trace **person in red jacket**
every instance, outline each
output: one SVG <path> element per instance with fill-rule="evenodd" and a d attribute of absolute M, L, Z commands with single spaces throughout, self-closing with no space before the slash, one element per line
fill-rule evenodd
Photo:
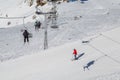
<path fill-rule="evenodd" d="M 73 50 L 73 54 L 75 58 L 76 60 L 77 58 L 77 50 L 75 49 Z"/>

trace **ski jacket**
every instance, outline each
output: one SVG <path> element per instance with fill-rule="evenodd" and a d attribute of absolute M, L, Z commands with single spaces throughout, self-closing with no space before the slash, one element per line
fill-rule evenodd
<path fill-rule="evenodd" d="M 38 27 L 42 26 L 41 25 L 41 22 L 40 21 L 36 21 L 34 25 Z"/>
<path fill-rule="evenodd" d="M 75 55 L 77 55 L 77 50 L 75 48 L 73 51 L 74 56 Z"/>
<path fill-rule="evenodd" d="M 23 33 L 24 38 L 25 37 L 28 37 L 29 33 L 26 29 Z"/>

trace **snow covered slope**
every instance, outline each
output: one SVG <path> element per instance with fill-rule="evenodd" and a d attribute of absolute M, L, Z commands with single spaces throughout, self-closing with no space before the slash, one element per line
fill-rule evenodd
<path fill-rule="evenodd" d="M 76 1 L 75 3 L 73 2 L 67 3 L 70 4 L 72 5 L 67 8 L 67 9 L 65 8 L 69 6 L 65 6 L 66 3 L 64 3 L 61 5 L 59 6 L 63 6 L 59 8 L 61 9 L 58 9 L 60 16 L 65 16 L 66 18 L 66 15 L 67 15 L 67 19 L 68 17 L 68 15 L 71 16 L 71 15 L 72 14 L 73 17 L 74 15 L 73 16 L 72 12 L 75 12 L 78 16 L 80 13 L 80 16 L 84 14 L 84 15 L 88 14 L 86 15 L 93 13 L 91 14 L 95 13 L 94 14 L 104 13 L 102 14 L 109 13 L 109 9 L 111 12 L 111 9 L 120 9 L 120 1 L 118 0 L 103 0 L 105 1 L 97 0 L 90 0 L 86 1 L 84 4 L 80 4 L 80 1 Z M 29 0 L 10 0 L 4 1 L 6 0 L 0 0 L 0 17 L 22 17 L 28 16 L 30 17 L 25 18 L 25 23 L 29 22 L 33 22 L 36 20 L 33 20 L 33 16 L 35 16 L 35 10 L 36 12 L 35 5 L 36 5 L 35 0 L 34 1 L 32 6 L 31 7 L 29 6 L 28 5 Z M 23 24 L 23 20 L 22 18 L 12 19 L 2 19 L 0 18 L 1 19 L 0 24 L 1 25 L 0 28 L 13 27 L 13 26 Z M 61 15 L 61 13 L 65 12 L 63 13 L 66 13 L 63 15 Z M 48 6 L 50 6 L 49 2 L 47 5 Z M 71 13 L 71 14 L 67 14 L 65 14 L 69 12 L 70 13 Z M 10 25 L 7 24 L 10 22 Z M 44 10 L 44 7 L 43 8 Z M 99 13 L 98 12 L 99 10 Z"/>
<path fill-rule="evenodd" d="M 49 48 L 67 43 L 71 43 L 71 42 L 79 40 L 92 35 L 98 34 L 105 31 L 111 30 L 111 29 L 119 27 L 120 23 L 119 25 L 120 18 L 119 17 L 120 12 L 119 9 L 99 9 L 99 7 L 95 7 L 95 8 L 93 7 L 98 5 L 92 5 L 93 1 L 89 1 L 84 4 L 78 3 L 79 2 L 63 3 L 57 6 L 58 12 L 58 22 L 59 28 L 57 29 L 53 29 L 50 27 L 51 25 L 49 22 L 48 29 L 48 44 Z M 39 51 L 43 50 L 44 38 L 44 29 L 40 29 L 40 31 L 36 32 L 34 29 L 34 23 L 30 22 L 27 22 L 25 19 L 25 26 L 26 26 L 29 32 L 33 34 L 33 38 L 30 39 L 30 44 L 28 45 L 29 44 L 24 45 L 23 42 L 23 38 L 21 30 L 26 29 L 24 26 L 24 25 L 18 25 L 10 28 L 0 29 L 0 48 L 0 60 L 2 61 L 14 58 L 28 54 L 31 54 L 41 52 Z M 44 21 L 42 24 L 42 27 L 44 27 Z M 77 19 L 74 18 L 77 17 Z M 29 18 L 28 19 L 29 21 Z"/>
<path fill-rule="evenodd" d="M 27 19 L 25 18 L 27 22 L 33 21 L 32 16 L 34 15 L 35 9 L 35 2 L 34 5 L 30 7 L 28 4 L 28 1 L 27 3 L 28 0 L 10 0 L 4 1 L 6 0 L 0 0 L 0 26 L 1 24 L 0 28 L 12 27 L 18 25 L 23 24 L 23 18 L 20 17 L 27 17 Z M 7 23 L 10 22 L 10 25 Z M 7 18 L 9 19 L 4 19 Z M 14 18 L 11 18 L 12 17 Z"/>
<path fill-rule="evenodd" d="M 120 34 L 120 27 L 119 29 L 120 23 L 119 24 L 120 18 L 119 13 L 120 15 L 120 9 L 119 5 L 120 1 L 116 0 L 104 0 L 104 2 L 99 0 L 89 0 L 83 4 L 79 2 L 61 3 L 63 4 L 58 5 L 57 10 L 58 8 L 58 22 L 59 28 L 57 29 L 52 29 L 50 23 L 48 23 L 48 43 L 49 49 L 44 51 L 43 52 L 44 36 L 44 22 L 42 22 L 42 25 L 43 29 L 40 29 L 38 32 L 34 30 L 34 20 L 32 20 L 32 16 L 31 16 L 25 20 L 25 25 L 27 28 L 29 32 L 33 34 L 33 36 L 30 40 L 30 43 L 24 45 L 23 40 L 22 32 L 21 31 L 26 28 L 21 24 L 23 20 L 19 19 L 22 21 L 15 22 L 18 20 L 14 20 L 15 24 L 12 23 L 10 26 L 6 25 L 6 21 L 1 20 L 0 22 L 1 26 L 0 31 L 0 73 L 0 79 L 3 80 L 59 80 L 119 80 L 120 78 L 120 57 L 119 59 L 120 53 L 119 55 L 120 49 L 120 39 L 118 34 Z M 35 12 L 34 6 L 30 7 L 26 6 L 27 5 L 23 3 L 24 1 L 22 0 L 18 0 L 15 4 L 8 8 L 9 5 L 5 6 L 6 5 L 2 5 L 3 9 L 2 8 L 2 12 L 9 12 L 9 15 L 14 16 L 19 16 L 30 15 Z M 85 53 L 76 61 L 71 61 L 73 58 L 72 52 L 75 47 L 77 49 L 79 54 Z M 90 71 L 86 69 L 84 72 L 83 66 L 87 65 L 86 64 L 92 62 L 90 61 L 95 61 L 95 63 L 89 66 Z M 86 44 L 81 42 L 84 41 L 82 40 L 90 42 Z M 8 4 L 13 3 L 8 0 Z M 16 12 L 19 10 L 17 8 L 21 9 L 20 10 L 20 12 Z M 6 16 L 6 13 L 2 13 L 5 14 L 2 16 Z M 18 3 L 19 3 L 19 7 L 17 7 Z M 12 11 L 10 10 L 15 9 Z M 32 54 L 30 55 L 27 54 Z M 23 55 L 28 55 L 26 56 Z"/>
<path fill-rule="evenodd" d="M 58 13 L 59 11 L 58 18 L 58 22 L 59 28 L 57 29 L 53 29 L 50 27 L 50 23 L 48 26 L 48 44 L 49 48 L 52 47 L 65 44 L 66 43 L 70 43 L 86 37 L 93 35 L 98 34 L 104 31 L 110 30 L 114 28 L 116 28 L 120 26 L 119 21 L 120 21 L 119 17 L 120 11 L 117 9 L 109 9 L 111 10 L 103 9 L 82 9 L 86 6 L 90 6 L 89 2 L 85 4 L 86 5 L 76 2 L 72 2 L 74 3 L 65 3 L 58 5 Z M 25 26 L 26 26 L 29 32 L 33 34 L 33 38 L 30 39 L 30 44 L 28 45 L 29 44 L 24 45 L 23 42 L 23 38 L 21 30 L 26 29 L 24 26 L 25 25 L 19 25 L 9 28 L 1 28 L 0 31 L 0 48 L 0 60 L 2 61 L 21 56 L 28 54 L 41 52 L 39 51 L 43 50 L 44 38 L 44 29 L 40 29 L 40 31 L 36 32 L 34 28 L 34 23 L 24 21 L 26 22 Z M 44 27 L 44 21 L 42 24 L 42 27 Z M 64 8 L 66 10 L 61 10 Z M 109 14 L 106 13 L 109 12 Z M 77 19 L 74 18 L 77 17 Z M 76 11 L 75 9 L 76 7 Z M 82 7 L 79 7 L 80 6 Z M 69 8 L 70 7 L 72 8 Z M 67 14 L 68 13 L 70 14 Z"/>
<path fill-rule="evenodd" d="M 115 80 L 119 80 L 120 78 L 119 76 L 120 72 L 120 57 L 119 59 L 120 53 L 120 44 L 117 43 L 120 41 L 120 38 L 117 36 L 116 35 L 120 33 L 120 28 L 118 28 L 104 33 L 103 33 L 100 35 L 92 36 L 85 39 L 86 40 L 90 41 L 89 43 L 85 44 L 86 43 L 83 44 L 81 40 L 71 43 L 56 47 L 57 48 L 52 48 L 45 51 L 43 51 L 38 54 L 30 55 L 31 56 L 26 56 L 16 59 L 7 61 L 0 64 L 0 79 L 5 80 L 29 80 L 72 80 Z M 72 52 L 73 48 L 75 48 L 78 50 L 78 54 L 85 53 L 84 55 L 79 58 L 79 60 L 73 61 L 70 60 L 73 58 Z M 94 60 L 95 62 L 95 63 L 89 66 L 89 70 L 86 69 L 84 72 L 83 66 L 86 66 L 84 65 Z"/>

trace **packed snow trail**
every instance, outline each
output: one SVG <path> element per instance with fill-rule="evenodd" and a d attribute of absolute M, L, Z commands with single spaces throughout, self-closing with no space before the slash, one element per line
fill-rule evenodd
<path fill-rule="evenodd" d="M 109 78 L 106 76 L 113 75 L 119 75 L 120 69 L 120 64 L 119 64 L 105 56 L 91 47 L 87 45 L 82 43 L 83 42 L 79 40 L 79 41 L 74 42 L 51 48 L 47 50 L 39 52 L 39 54 L 34 54 L 27 56 L 22 57 L 17 59 L 7 61 L 0 64 L 0 78 L 4 80 L 26 80 L 32 80 L 36 79 L 37 80 L 41 79 L 50 80 L 59 80 L 63 79 L 72 80 L 81 80 L 79 79 L 88 80 L 93 80 L 103 78 Z M 105 38 L 101 36 L 99 36 L 91 41 L 90 44 L 91 44 L 98 47 L 96 48 L 99 48 L 108 53 L 107 55 L 109 55 L 113 57 L 118 60 L 119 60 L 119 58 L 115 58 L 119 56 L 119 52 L 120 52 L 119 48 L 118 48 L 115 47 L 119 45 L 117 44 L 112 41 Z M 78 51 L 78 53 L 80 53 L 85 52 L 84 56 L 81 57 L 80 60 L 74 61 L 69 60 L 72 58 L 72 51 L 75 47 Z M 94 64 L 90 66 L 89 65 L 89 70 L 86 69 L 84 72 L 83 66 L 84 66 L 93 60 L 96 60 Z M 118 28 L 111 31 L 102 34 L 111 36 L 111 34 L 115 34 L 116 30 L 120 30 L 120 28 Z M 118 54 L 112 54 L 108 52 L 113 52 L 115 48 L 116 48 L 117 51 L 115 52 Z M 92 36 L 87 38 L 89 39 L 88 40 L 92 38 Z M 113 79 L 111 80 L 113 80 L 117 77 L 112 77 Z M 113 45 L 112 46 L 112 47 L 108 45 L 107 44 Z M 119 77 L 116 78 L 119 79 Z M 73 75 L 74 73 L 74 77 Z M 119 40 L 119 37 L 118 38 Z M 104 48 L 106 49 L 103 49 Z M 117 74 L 114 74 L 115 73 Z"/>
<path fill-rule="evenodd" d="M 119 9 L 109 9 L 109 10 L 105 8 L 104 9 L 100 9 L 97 7 L 94 8 L 96 9 L 90 9 L 90 5 L 96 6 L 97 5 L 90 4 L 92 3 L 91 0 L 89 4 L 89 0 L 87 3 L 83 4 L 75 2 L 71 3 L 63 3 L 59 5 L 58 6 L 58 11 L 59 15 L 58 18 L 58 24 L 61 24 L 62 21 L 61 20 L 62 19 L 64 18 L 67 23 L 65 24 L 59 25 L 59 28 L 57 29 L 52 29 L 49 24 L 48 27 L 48 47 L 50 48 L 56 46 L 62 45 L 66 43 L 70 43 L 89 36 L 93 35 L 98 34 L 105 31 L 111 30 L 111 29 L 119 27 L 119 17 L 120 11 L 117 10 Z M 30 17 L 27 19 L 25 19 L 25 25 L 21 25 L 9 28 L 1 29 L 0 28 L 1 43 L 0 58 L 1 56 L 0 60 L 2 61 L 14 58 L 18 58 L 17 57 L 35 53 L 37 53 L 43 50 L 44 36 L 44 28 L 39 30 L 38 32 L 35 32 L 34 25 L 34 23 L 30 21 L 31 22 L 27 22 L 27 21 Z M 28 45 L 23 45 L 23 38 L 22 34 L 21 29 L 25 29 L 24 26 L 27 27 L 28 31 L 33 34 L 33 38 L 30 39 L 30 44 Z M 73 20 L 75 19 L 73 18 L 77 16 L 81 16 L 83 17 L 77 20 Z M 42 22 L 42 27 L 44 27 L 44 22 Z M 106 13 L 109 12 L 109 15 Z M 65 12 L 66 14 L 62 13 Z M 64 8 L 65 10 L 62 9 Z M 76 8 L 77 6 L 77 10 Z M 72 20 L 71 18 L 72 16 Z M 3 35 L 4 33 L 4 37 Z M 68 8 L 69 7 L 71 8 Z M 78 11 L 75 11 L 76 10 Z M 72 13 L 69 13 L 70 12 Z M 59 20 L 60 19 L 60 22 Z M 12 37 L 9 37 L 10 36 Z"/>
<path fill-rule="evenodd" d="M 44 34 L 44 29 L 40 29 L 37 33 L 34 28 L 34 24 L 32 19 L 31 16 L 26 20 L 24 21 L 26 22 L 25 26 L 27 27 L 28 31 L 32 33 L 34 37 L 30 39 L 30 44 L 27 44 L 23 45 L 23 38 L 21 30 L 26 28 L 24 26 L 19 24 L 13 27 L 9 28 L 4 28 L 0 29 L 0 60 L 4 62 L 0 62 L 0 79 L 5 80 L 102 80 L 115 80 L 115 79 L 119 80 L 120 78 L 120 64 L 115 62 L 115 61 L 106 56 L 106 53 L 110 56 L 117 61 L 119 61 L 120 59 L 120 49 L 120 45 L 115 43 L 115 41 L 119 42 L 120 40 L 119 36 L 120 32 L 119 24 L 120 18 L 119 13 L 120 15 L 120 9 L 119 5 L 120 1 L 116 0 L 109 0 L 101 1 L 91 0 L 87 0 L 89 1 L 84 4 L 78 3 L 79 2 L 67 3 L 63 3 L 58 6 L 58 11 L 59 15 L 58 20 L 58 24 L 60 24 L 64 22 L 65 21 L 66 24 L 59 25 L 59 29 L 51 29 L 49 25 L 48 28 L 48 35 L 49 49 L 44 51 L 43 52 Z M 78 53 L 86 53 L 79 59 L 81 60 L 73 61 L 69 59 L 73 58 L 72 51 L 75 47 L 78 51 Z M 93 60 L 97 61 L 94 64 L 89 66 L 89 70 L 84 71 L 83 67 Z M 23 14 L 30 11 L 27 6 L 26 9 L 24 3 L 20 6 L 25 9 L 25 12 L 24 11 L 18 14 L 23 16 Z M 90 46 L 87 45 L 82 43 L 83 39 L 90 41 L 89 43 L 96 48 L 98 49 L 96 50 Z M 8 14 L 12 15 L 19 13 L 15 11 L 13 14 L 12 14 L 11 8 L 6 12 L 11 12 L 11 13 Z M 111 38 L 113 39 L 111 40 L 100 35 L 101 33 Z M 78 20 L 74 20 L 75 17 L 79 17 L 82 16 Z M 0 23 L 2 24 L 2 22 L 7 23 L 5 21 L 1 21 Z M 33 11 L 33 7 L 29 8 Z M 105 54 L 101 54 L 101 51 L 105 53 Z M 64 18 L 64 21 L 61 21 L 63 18 Z M 42 26 L 43 28 L 44 26 L 44 22 Z M 2 28 L 5 25 L 1 25 Z M 17 6 L 16 9 L 17 11 Z M 6 26 L 9 27 L 11 26 Z M 7 60 L 9 61 L 4 61 Z"/>

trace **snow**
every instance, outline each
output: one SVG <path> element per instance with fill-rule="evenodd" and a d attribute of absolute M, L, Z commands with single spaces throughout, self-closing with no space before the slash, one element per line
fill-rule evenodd
<path fill-rule="evenodd" d="M 120 50 L 119 49 L 119 45 L 112 41 L 103 37 L 104 36 L 98 36 L 100 37 L 96 38 L 93 40 L 88 44 L 83 44 L 82 45 L 81 40 L 71 43 L 62 45 L 55 48 L 51 48 L 47 50 L 41 52 L 37 54 L 34 54 L 26 56 L 20 58 L 7 61 L 0 64 L 0 71 L 1 79 L 5 80 L 9 79 L 10 80 L 22 80 L 20 79 L 27 80 L 31 80 L 35 79 L 37 80 L 41 79 L 50 80 L 56 80 L 54 79 L 60 80 L 62 79 L 77 80 L 81 79 L 86 80 L 92 79 L 95 77 L 100 76 L 95 80 L 103 78 L 102 80 L 104 80 L 104 78 L 109 80 L 107 76 L 105 77 L 102 76 L 104 75 L 114 75 L 111 80 L 114 80 L 114 76 L 119 74 L 120 67 L 120 63 L 117 62 L 106 56 L 100 52 L 96 50 L 90 46 L 88 45 L 92 45 L 99 49 L 103 52 L 109 56 L 110 56 L 116 60 L 120 61 L 119 60 L 119 54 Z M 75 61 L 71 61 L 72 57 L 72 52 L 73 48 L 75 48 L 77 49 L 79 54 L 83 52 L 86 53 L 80 59 L 80 60 Z M 98 59 L 91 67 L 90 65 L 90 70 L 85 69 L 87 70 L 85 72 L 82 67 L 92 60 L 95 60 Z M 115 29 L 106 33 L 102 33 L 105 35 L 109 33 L 115 35 L 116 30 L 120 30 L 120 28 Z M 114 50 L 116 50 L 116 53 L 109 53 L 111 52 L 115 52 Z M 112 46 L 106 45 L 108 44 L 112 44 Z M 112 74 L 115 73 L 117 74 L 113 74 L 115 75 Z M 110 34 L 109 37 L 111 36 Z M 87 38 L 90 39 L 92 38 Z M 114 48 L 117 47 L 116 49 Z"/>
<path fill-rule="evenodd" d="M 0 79 L 3 80 L 119 80 L 120 78 L 120 53 L 120 43 L 120 39 L 118 34 L 120 34 L 120 26 L 119 22 L 120 20 L 119 16 L 120 12 L 119 10 L 120 6 L 119 5 L 120 1 L 116 0 L 104 0 L 104 2 L 100 0 L 89 0 L 82 4 L 78 1 L 74 2 L 66 3 L 59 4 L 57 7 L 58 13 L 58 22 L 59 28 L 57 29 L 53 29 L 50 27 L 51 25 L 49 21 L 48 26 L 48 47 L 50 47 L 46 50 L 43 50 L 44 39 L 44 17 L 40 15 L 42 22 L 42 29 L 38 30 L 40 31 L 35 31 L 34 28 L 34 20 L 32 20 L 32 16 L 34 15 L 35 9 L 35 5 L 31 6 L 33 7 L 28 7 L 24 1 L 22 0 L 10 0 L 6 3 L 2 0 L 1 1 L 1 3 L 7 4 L 11 4 L 15 2 L 9 9 L 9 5 L 4 6 L 6 5 L 1 4 L 1 9 L 3 14 L 4 13 L 5 14 L 9 12 L 8 16 L 13 17 L 22 17 L 30 15 L 29 16 L 29 17 L 25 19 L 25 23 L 23 26 L 22 22 L 22 18 L 21 21 L 13 20 L 12 24 L 9 26 L 2 23 L 6 23 L 7 22 L 1 19 L 0 24 L 1 24 L 0 33 L 0 76 L 1 74 Z M 29 32 L 33 34 L 33 38 L 30 38 L 30 43 L 28 44 L 29 43 L 24 44 L 23 41 L 22 30 L 27 28 Z M 76 61 L 72 61 L 73 57 L 72 52 L 75 47 L 78 51 L 78 54 L 86 53 Z M 96 62 L 88 67 L 90 70 L 85 69 L 87 70 L 84 71 L 83 67 L 88 63 L 93 60 Z M 40 7 L 43 11 L 48 11 L 52 7 L 51 6 L 47 4 L 46 6 Z M 82 41 L 88 41 L 88 43 L 82 43 Z M 17 23 L 18 21 L 18 24 L 13 24 L 13 22 Z M 11 11 L 11 10 L 15 10 L 16 11 Z"/>

